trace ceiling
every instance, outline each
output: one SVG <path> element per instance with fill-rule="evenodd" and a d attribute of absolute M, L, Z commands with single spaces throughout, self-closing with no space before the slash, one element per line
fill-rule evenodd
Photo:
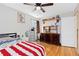
<path fill-rule="evenodd" d="M 75 7 L 76 9 L 77 3 L 54 3 L 54 5 L 52 6 L 43 7 L 46 12 L 44 13 L 40 10 L 34 11 L 35 6 L 34 8 L 34 6 L 25 5 L 22 3 L 4 3 L 4 5 L 5 5 L 12 8 L 22 12 L 26 14 L 28 14 L 36 18 L 48 18 L 58 15 L 62 16 L 60 17 L 72 16 L 74 12 Z"/>

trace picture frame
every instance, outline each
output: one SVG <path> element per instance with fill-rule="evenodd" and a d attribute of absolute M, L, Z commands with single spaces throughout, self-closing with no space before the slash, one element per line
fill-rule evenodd
<path fill-rule="evenodd" d="M 25 23 L 25 14 L 21 12 L 17 12 L 17 22 L 20 23 Z"/>

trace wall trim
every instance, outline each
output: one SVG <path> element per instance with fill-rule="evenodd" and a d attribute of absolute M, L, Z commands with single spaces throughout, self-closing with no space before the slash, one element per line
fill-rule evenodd
<path fill-rule="evenodd" d="M 62 43 L 61 42 L 61 46 L 71 47 L 75 47 L 76 49 L 76 47 L 77 46 L 68 44 Z"/>

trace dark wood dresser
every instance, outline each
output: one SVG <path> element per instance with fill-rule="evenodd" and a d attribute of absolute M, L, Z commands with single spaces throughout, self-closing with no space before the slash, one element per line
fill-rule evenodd
<path fill-rule="evenodd" d="M 60 34 L 56 33 L 41 33 L 40 37 L 40 41 L 41 41 L 53 44 L 57 45 L 61 45 L 60 42 Z"/>

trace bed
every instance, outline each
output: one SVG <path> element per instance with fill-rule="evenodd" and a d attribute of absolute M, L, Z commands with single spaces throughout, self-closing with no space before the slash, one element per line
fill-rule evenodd
<path fill-rule="evenodd" d="M 0 34 L 0 56 L 44 56 L 45 55 L 45 51 L 44 47 L 34 42 L 30 42 L 26 40 L 28 39 L 21 40 L 19 37 L 15 37 L 18 35 L 15 33 L 8 33 L 4 34 Z"/>
<path fill-rule="evenodd" d="M 13 41 L 17 39 L 17 34 L 15 33 L 2 33 L 4 34 L 0 34 L 0 45 L 4 43 Z"/>
<path fill-rule="evenodd" d="M 45 56 L 45 51 L 44 47 L 34 42 L 22 41 L 23 42 L 18 42 L 10 46 L 8 46 L 2 49 L 0 49 L 0 56 Z"/>

